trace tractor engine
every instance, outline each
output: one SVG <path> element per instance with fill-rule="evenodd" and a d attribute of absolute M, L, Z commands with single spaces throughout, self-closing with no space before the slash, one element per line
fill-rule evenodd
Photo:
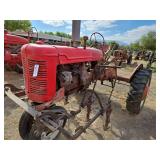
<path fill-rule="evenodd" d="M 77 63 L 79 64 L 74 64 L 62 65 L 58 66 L 57 71 L 58 71 L 57 76 L 57 82 L 58 88 L 64 87 L 66 95 L 68 95 L 74 92 L 84 88 L 84 87 L 87 88 L 91 82 L 92 78 L 91 73 L 87 71 L 88 69 L 86 65 L 86 63 Z"/>
<path fill-rule="evenodd" d="M 55 46 L 40 44 L 27 44 L 22 47 L 21 52 L 23 68 L 24 69 L 25 89 L 26 93 L 29 99 L 34 102 L 41 103 L 47 102 L 53 100 L 56 95 L 58 90 L 64 87 L 64 95 L 68 95 L 75 92 L 88 87 L 92 80 L 92 72 L 94 67 L 96 66 L 97 62 L 103 59 L 103 54 L 101 50 L 93 48 L 86 47 L 85 49 L 82 47 L 77 47 L 59 46 Z"/>

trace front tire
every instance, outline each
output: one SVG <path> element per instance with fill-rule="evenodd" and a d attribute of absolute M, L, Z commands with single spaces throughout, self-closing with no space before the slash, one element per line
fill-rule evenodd
<path fill-rule="evenodd" d="M 147 95 L 151 80 L 152 72 L 151 70 L 147 69 L 142 69 L 138 71 L 137 71 L 131 81 L 130 85 L 130 89 L 128 93 L 128 95 L 126 101 L 126 108 L 129 112 L 130 113 L 135 114 L 139 114 L 139 113 L 142 109 L 144 105 Z"/>
<path fill-rule="evenodd" d="M 50 139 L 55 140 L 59 136 L 60 132 L 58 129 L 53 132 L 48 128 L 43 125 L 40 121 L 39 119 L 37 120 L 33 123 L 33 124 L 29 134 L 29 139 L 31 140 L 35 140 Z M 59 106 L 57 106 L 53 107 L 53 110 L 56 111 L 57 109 L 57 112 L 52 113 L 52 110 L 41 115 L 44 116 L 49 117 L 49 119 L 55 121 L 62 127 L 64 127 L 66 123 L 66 117 L 65 117 L 57 121 L 57 120 L 58 119 L 59 119 L 60 115 L 62 112 L 66 112 L 66 111 L 63 107 Z"/>
<path fill-rule="evenodd" d="M 26 111 L 24 112 L 23 113 L 20 119 L 19 124 L 19 133 L 22 139 L 27 140 L 29 136 L 30 131 L 34 122 L 34 118 L 28 113 Z"/>

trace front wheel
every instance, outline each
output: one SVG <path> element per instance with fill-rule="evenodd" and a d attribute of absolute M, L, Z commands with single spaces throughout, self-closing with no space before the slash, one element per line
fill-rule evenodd
<path fill-rule="evenodd" d="M 23 113 L 19 121 L 19 133 L 22 139 L 27 140 L 29 136 L 30 131 L 34 122 L 34 118 L 28 113 L 26 111 L 24 112 Z"/>
<path fill-rule="evenodd" d="M 130 89 L 128 93 L 128 96 L 126 100 L 126 107 L 129 112 L 133 114 L 138 114 L 142 109 L 144 105 L 146 99 L 150 84 L 151 81 L 152 71 L 148 69 L 142 69 L 138 71 L 137 71 L 133 78 L 132 79 L 130 85 Z"/>
<path fill-rule="evenodd" d="M 52 140 L 57 139 L 58 135 L 59 137 L 60 132 L 56 127 L 54 131 L 52 131 L 41 123 L 39 119 L 35 121 L 34 122 L 30 131 L 29 135 L 29 139 L 32 140 Z M 66 111 L 63 107 L 57 106 L 55 107 L 53 107 L 54 112 L 52 112 L 52 110 L 48 112 L 44 112 L 44 113 L 41 118 L 45 119 L 49 119 L 47 120 L 52 121 L 62 127 L 64 127 L 66 122 L 66 117 L 62 117 L 61 114 L 66 112 Z M 60 118 L 61 117 L 63 118 Z"/>

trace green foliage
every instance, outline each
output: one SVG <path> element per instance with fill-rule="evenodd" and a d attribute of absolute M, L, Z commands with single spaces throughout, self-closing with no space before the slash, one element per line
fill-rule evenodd
<path fill-rule="evenodd" d="M 129 47 L 132 51 L 143 50 L 148 50 L 155 51 L 156 49 L 156 32 L 149 32 L 148 34 L 141 37 L 140 40 L 134 43 L 131 43 L 129 46 Z"/>
<path fill-rule="evenodd" d="M 67 34 L 63 32 L 54 32 L 56 33 L 52 32 L 43 32 L 41 31 L 40 33 L 48 34 L 49 35 L 53 35 L 66 38 L 70 38 L 71 40 L 71 35 Z"/>
<path fill-rule="evenodd" d="M 138 41 L 134 43 L 132 43 L 130 44 L 130 48 L 132 51 L 136 51 L 142 49 L 142 45 L 141 47 L 139 41 Z"/>
<path fill-rule="evenodd" d="M 130 46 L 128 45 L 123 46 L 125 45 L 121 45 L 120 47 L 123 51 L 123 49 L 128 50 L 130 50 Z"/>
<path fill-rule="evenodd" d="M 145 48 L 143 49 L 155 51 L 156 49 L 156 32 L 150 32 L 146 35 L 142 36 L 141 40 L 140 38 L 140 44 Z"/>
<path fill-rule="evenodd" d="M 31 26 L 31 22 L 28 20 L 5 20 L 4 25 L 5 29 L 9 30 L 10 31 L 21 30 L 28 31 Z"/>
<path fill-rule="evenodd" d="M 52 32 L 44 32 L 45 34 L 52 35 L 56 35 Z"/>
<path fill-rule="evenodd" d="M 63 32 L 57 32 L 54 34 L 61 37 L 70 38 L 71 38 L 71 35 L 67 34 Z"/>
<path fill-rule="evenodd" d="M 118 43 L 115 41 L 109 41 L 108 43 L 111 47 L 113 50 L 117 50 L 119 47 L 119 43 Z"/>

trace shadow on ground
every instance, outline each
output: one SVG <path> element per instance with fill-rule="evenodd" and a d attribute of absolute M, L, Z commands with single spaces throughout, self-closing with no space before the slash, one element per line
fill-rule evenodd
<path fill-rule="evenodd" d="M 137 115 L 133 115 L 129 114 L 127 110 L 123 108 L 119 102 L 113 101 L 112 102 L 112 108 L 111 121 L 110 128 L 106 131 L 103 130 L 103 117 L 101 116 L 87 129 L 85 133 L 84 133 L 78 138 L 84 140 L 91 139 L 95 139 L 102 140 L 109 139 L 134 140 L 145 140 L 156 139 L 156 114 L 155 110 L 150 109 L 150 107 L 146 105 L 141 112 Z M 82 114 L 78 115 L 78 118 L 73 119 L 69 121 L 69 123 L 66 127 L 67 130 L 71 131 L 75 130 L 73 128 L 85 123 L 85 115 L 86 111 L 85 108 L 83 112 L 82 110 Z M 98 93 L 104 105 L 107 101 L 107 97 L 106 94 Z M 92 116 L 96 113 L 97 109 L 97 103 L 96 101 L 94 105 L 93 103 L 93 108 L 91 116 Z M 76 96 L 76 99 L 80 100 L 81 96 Z M 60 139 L 66 139 L 61 137 Z"/>

